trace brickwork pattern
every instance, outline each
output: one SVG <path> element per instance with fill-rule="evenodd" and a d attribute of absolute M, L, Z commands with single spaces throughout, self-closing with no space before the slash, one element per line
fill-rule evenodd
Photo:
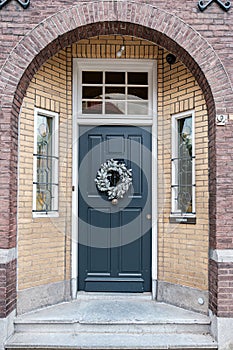
<path fill-rule="evenodd" d="M 6 188 L 2 189 L 6 203 L 4 212 L 5 222 L 2 227 L 8 229 L 4 245 L 11 241 L 15 242 L 16 184 L 15 160 L 17 156 L 17 119 L 16 119 L 24 93 L 32 76 L 45 60 L 60 49 L 82 37 L 88 37 L 97 32 L 103 34 L 112 32 L 132 34 L 136 36 L 147 38 L 159 44 L 176 53 L 195 75 L 203 89 L 209 112 L 210 157 L 212 168 L 210 176 L 211 181 L 210 185 L 211 193 L 210 202 L 211 226 L 211 245 L 215 246 L 216 216 L 220 226 L 222 221 L 216 215 L 216 185 L 214 107 L 209 85 L 214 93 L 218 113 L 231 111 L 231 95 L 232 91 L 225 70 L 214 51 L 205 39 L 206 27 L 201 26 L 204 18 L 208 20 L 208 24 L 215 28 L 217 24 L 222 27 L 218 35 L 223 37 L 224 31 L 229 28 L 230 18 L 229 14 L 222 15 L 222 19 L 218 20 L 220 9 L 216 6 L 211 6 L 210 15 L 201 14 L 197 9 L 195 1 L 195 16 L 188 14 L 194 3 L 190 1 L 182 8 L 171 6 L 166 2 L 160 10 L 161 3 L 157 1 L 151 2 L 154 6 L 159 5 L 158 9 L 151 6 L 120 2 L 104 2 L 80 4 L 66 11 L 67 7 L 73 5 L 73 1 L 49 4 L 43 7 L 33 4 L 26 12 L 16 5 L 8 4 L 1 12 L 3 23 L 7 17 L 6 27 L 8 28 L 15 18 L 20 19 L 21 25 L 14 26 L 16 33 L 11 26 L 12 36 L 7 36 L 2 55 L 3 63 L 9 52 L 9 48 L 16 45 L 11 54 L 11 59 L 6 61 L 1 72 L 1 83 L 5 94 L 1 94 L 4 117 L 6 124 L 2 130 L 2 149 L 7 150 L 11 144 L 12 153 L 2 152 L 6 158 L 2 166 L 3 172 L 12 178 L 10 182 L 3 178 Z M 199 28 L 203 38 L 175 16 L 178 12 L 180 17 L 187 18 L 188 24 L 193 24 L 195 28 Z M 22 26 L 22 22 L 27 34 L 31 30 L 30 35 L 20 37 L 18 31 Z M 39 19 L 44 21 L 47 15 L 52 16 L 32 30 Z M 229 175 L 225 173 L 218 176 L 223 182 Z M 104 22 L 97 24 L 84 26 L 85 24 L 99 21 Z M 129 23 L 123 24 L 114 22 L 116 18 L 120 21 Z M 202 70 L 209 79 L 209 83 L 205 80 Z M 23 39 L 18 46 L 16 44 L 19 37 Z M 23 72 L 30 62 L 32 62 L 24 74 Z M 12 110 L 12 96 L 15 97 Z M 140 23 L 146 27 L 135 24 L 130 23 Z M 15 89 L 18 84 L 18 89 L 15 96 Z M 9 132 L 9 120 L 12 127 Z M 73 28 L 73 32 L 65 33 Z M 226 210 L 219 206 L 219 210 Z M 63 8 L 64 11 L 56 13 Z M 14 6 L 10 11 L 9 6 Z M 104 23 L 106 20 L 112 23 Z M 19 80 L 23 73 L 23 79 Z M 167 9 L 170 13 L 163 11 Z M 21 16 L 16 15 L 20 12 Z M 194 61 L 198 62 L 199 66 Z"/>
<path fill-rule="evenodd" d="M 94 37 L 87 39 L 80 40 L 77 45 L 76 43 L 72 45 L 72 53 L 73 57 L 82 58 L 100 58 L 104 59 L 106 58 L 117 59 L 117 53 L 123 45 L 126 48 L 122 52 L 121 59 L 156 59 L 158 55 L 158 47 L 150 42 L 144 40 L 140 40 L 140 38 L 134 38 L 130 36 L 112 35 L 101 36 Z"/>
<path fill-rule="evenodd" d="M 208 201 L 209 201 L 208 190 L 208 118 L 204 96 L 194 77 L 182 63 L 178 62 L 170 67 L 166 61 L 167 52 L 160 49 L 159 54 L 158 85 L 158 131 L 159 135 L 158 144 L 159 194 L 159 280 L 177 284 L 185 285 L 203 290 L 208 290 L 208 247 L 209 232 Z M 195 139 L 196 169 L 195 173 L 196 185 L 196 225 L 188 224 L 170 224 L 169 219 L 171 211 L 171 149 L 172 115 L 191 110 L 195 110 Z"/>
<path fill-rule="evenodd" d="M 174 0 L 161 1 L 159 0 L 150 0 L 150 4 L 162 12 L 165 11 L 169 14 L 176 16 L 181 19 L 196 30 L 211 43 L 226 67 L 232 73 L 232 67 L 229 66 L 229 61 L 233 56 L 232 51 L 226 48 L 232 43 L 232 12 L 224 13 L 215 2 L 203 14 L 198 9 L 196 0 L 187 0 L 184 2 L 176 2 L 174 7 Z M 46 0 L 42 2 L 32 1 L 28 10 L 24 10 L 14 1 L 8 4 L 1 10 L 0 14 L 2 26 L 2 35 L 5 35 L 0 56 L 0 65 L 4 63 L 12 49 L 24 35 L 30 32 L 35 26 L 35 25 L 58 12 L 67 10 L 78 3 L 82 3 L 81 1 L 69 0 L 58 0 L 50 1 Z M 116 16 L 117 6 L 114 6 L 113 0 L 109 6 L 109 18 L 112 14 L 110 13 L 114 11 Z M 99 21 L 100 16 L 97 12 L 98 7 L 94 3 L 94 13 L 93 20 Z M 80 12 L 80 17 L 87 13 L 86 9 Z M 101 4 L 102 10 L 104 13 L 104 5 Z M 65 23 L 66 29 L 70 25 Z M 13 25 L 17 20 L 17 26 Z M 84 3 L 93 2 L 89 0 Z M 225 55 L 226 51 L 230 56 Z M 105 15 L 108 16 L 107 10 Z M 232 74 L 230 75 L 233 82 Z M 133 11 L 135 14 L 135 7 Z M 224 34 L 228 32 L 227 36 Z M 165 14 L 163 12 L 163 18 Z"/>
<path fill-rule="evenodd" d="M 0 264 L 0 287 L 1 285 L 0 292 L 0 317 L 6 317 L 15 309 L 16 305 L 16 260 L 14 260 L 6 264 Z"/>
<path fill-rule="evenodd" d="M 137 58 L 157 58 L 158 47 L 145 41 L 126 36 L 102 36 L 83 40 L 70 46 L 56 55 L 45 63 L 32 79 L 23 102 L 20 123 L 20 161 L 19 184 L 18 253 L 18 289 L 21 290 L 49 283 L 53 283 L 70 278 L 70 257 L 71 207 L 71 193 L 72 181 L 71 177 L 72 159 L 72 136 L 71 132 L 72 120 L 72 58 L 98 58 L 97 53 L 106 54 L 105 58 L 116 58 L 116 53 L 123 43 L 126 48 L 123 58 Z M 32 218 L 32 198 L 34 130 L 34 106 L 59 113 L 60 121 L 59 153 L 60 151 L 59 184 L 60 191 L 59 198 L 59 218 Z M 143 50 L 139 49 L 142 44 Z"/>
<path fill-rule="evenodd" d="M 218 265 L 215 261 L 210 259 L 209 262 L 209 284 L 210 288 L 209 303 L 210 308 L 217 316 L 218 306 Z"/>
<path fill-rule="evenodd" d="M 22 111 L 20 119 L 20 145 L 19 150 L 20 154 L 19 183 L 18 218 L 18 290 L 69 279 L 70 275 L 69 264 L 66 260 L 70 257 L 71 202 L 71 169 L 72 165 L 71 158 L 72 150 L 70 141 L 72 137 L 71 92 L 71 48 L 65 49 L 46 62 L 33 78 L 28 89 L 22 105 Z M 59 218 L 32 218 L 32 198 L 34 138 L 34 108 L 36 107 L 59 113 Z"/>
<path fill-rule="evenodd" d="M 158 115 L 160 138 L 159 168 L 163 171 L 163 179 L 166 183 L 165 193 L 160 193 L 159 200 L 164 213 L 160 216 L 159 235 L 159 280 L 199 288 L 203 290 L 208 290 L 208 170 L 206 166 L 208 159 L 207 129 L 208 125 L 206 107 L 202 92 L 195 79 L 185 66 L 179 62 L 171 69 L 165 59 L 167 52 L 148 42 L 127 36 L 111 35 L 84 39 L 72 45 L 72 58 L 99 58 L 103 54 L 104 58 L 116 58 L 116 52 L 124 44 L 126 48 L 121 59 L 129 58 L 134 59 L 146 59 L 150 58 L 158 59 Z M 24 100 L 21 118 L 20 150 L 19 235 L 19 262 L 18 279 L 19 289 L 23 289 L 46 283 L 53 283 L 63 279 L 63 269 L 66 268 L 66 277 L 70 272 L 69 248 L 66 253 L 66 265 L 64 253 L 64 236 L 60 234 L 64 229 L 57 230 L 58 224 L 60 228 L 64 224 L 63 219 L 70 225 L 70 218 L 61 212 L 61 218 L 49 220 L 40 218 L 32 220 L 31 216 L 32 198 L 32 191 L 28 189 L 28 182 L 32 183 L 33 122 L 33 106 L 44 108 L 54 111 L 60 112 L 64 120 L 71 120 L 71 109 L 66 109 L 66 95 L 68 105 L 71 106 L 71 85 L 66 87 L 65 81 L 70 76 L 71 56 L 65 56 L 71 51 L 71 47 L 46 62 L 33 79 L 28 89 Z M 171 209 L 170 187 L 171 147 L 170 143 L 171 119 L 172 114 L 189 110 L 194 108 L 196 112 L 197 134 L 197 202 L 197 225 L 177 225 L 169 225 L 169 217 Z M 71 158 L 67 159 L 66 151 L 60 147 L 60 156 L 71 169 Z M 67 176 L 67 181 L 63 182 L 67 189 L 71 189 L 71 178 Z M 59 206 L 62 208 L 63 197 Z M 69 226 L 66 231 L 72 231 Z M 45 269 L 48 264 L 50 269 Z"/>
<path fill-rule="evenodd" d="M 233 263 L 218 263 L 210 259 L 210 266 L 209 281 L 211 288 L 210 303 L 210 307 L 213 312 L 219 317 L 228 317 L 232 314 L 233 284 Z"/>
<path fill-rule="evenodd" d="M 220 247 L 229 248 L 233 246 L 231 225 L 233 196 L 229 188 L 233 175 L 231 157 L 233 153 L 232 146 L 229 140 L 233 127 L 233 121 L 229 122 L 226 128 L 215 130 L 215 113 L 232 113 L 232 95 L 233 67 L 230 63 L 233 56 L 231 48 L 233 32 L 232 27 L 232 10 L 225 14 L 215 2 L 203 13 L 197 10 L 197 0 L 190 0 L 174 4 L 173 0 L 164 1 L 156 0 L 151 0 L 150 5 L 125 1 L 118 2 L 110 1 L 87 2 L 83 3 L 72 0 L 63 1 L 56 0 L 52 2 L 46 0 L 42 2 L 32 1 L 28 9 L 24 10 L 14 1 L 9 2 L 0 12 L 1 22 L 1 41 L 0 60 L 1 64 L 0 95 L 1 103 L 0 116 L 1 120 L 0 131 L 1 164 L 0 191 L 1 198 L 0 247 L 5 248 L 14 247 L 16 243 L 17 184 L 18 124 L 18 116 L 20 107 L 27 88 L 34 74 L 46 60 L 68 45 L 81 39 L 100 34 L 119 34 L 132 35 L 150 40 L 174 53 L 181 59 L 194 75 L 202 88 L 207 104 L 209 119 L 210 199 L 209 205 L 210 219 L 210 243 L 212 248 Z"/>
<path fill-rule="evenodd" d="M 232 311 L 233 295 L 233 263 L 219 263 L 217 264 L 218 272 L 218 295 L 217 293 L 218 301 L 217 299 L 218 304 L 217 315 L 220 317 L 229 317 Z"/>

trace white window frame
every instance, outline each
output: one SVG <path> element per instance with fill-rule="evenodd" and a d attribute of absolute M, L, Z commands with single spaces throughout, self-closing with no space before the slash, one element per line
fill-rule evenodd
<path fill-rule="evenodd" d="M 157 223 L 158 219 L 157 184 L 158 171 L 157 166 L 158 153 L 157 111 L 157 97 L 158 93 L 157 84 L 157 59 L 83 59 L 75 58 L 73 61 L 73 153 L 73 162 L 75 165 L 78 160 L 78 147 L 79 125 L 107 125 L 119 125 L 152 126 L 152 219 L 152 299 L 156 299 L 157 291 L 158 269 L 158 240 Z M 81 96 L 80 92 L 81 72 L 88 70 L 97 70 L 119 71 L 123 70 L 148 72 L 149 84 L 148 99 L 150 102 L 150 114 L 146 117 L 141 115 L 139 116 L 111 115 L 106 116 L 102 115 L 92 115 L 82 114 Z M 73 165 L 72 178 L 72 183 L 73 187 L 72 196 L 72 279 L 71 287 L 73 299 L 77 298 L 78 282 L 78 243 L 79 239 L 78 230 L 78 218 L 77 214 L 78 210 L 78 167 Z"/>
<path fill-rule="evenodd" d="M 195 113 L 194 109 L 189 111 L 176 114 L 172 115 L 172 163 L 172 174 L 171 189 L 172 195 L 171 202 L 171 217 L 178 217 L 183 218 L 187 217 L 196 218 L 196 201 L 195 197 L 196 195 L 195 191 L 196 187 L 195 182 Z M 178 156 L 178 121 L 183 118 L 187 118 L 192 116 L 192 213 L 181 213 L 177 208 L 177 203 L 176 199 L 177 193 L 176 191 L 177 187 L 174 187 L 177 185 L 178 181 L 177 166 L 175 160 Z"/>
<path fill-rule="evenodd" d="M 154 103 L 155 99 L 153 95 L 153 90 L 154 76 L 153 71 L 155 67 L 156 61 L 154 60 L 137 60 L 131 59 L 115 61 L 113 66 L 113 59 L 107 59 L 105 60 L 101 59 L 74 59 L 74 70 L 76 73 L 74 76 L 74 85 L 75 87 L 74 92 L 78 98 L 74 105 L 74 109 L 76 112 L 80 121 L 89 119 L 95 120 L 93 119 L 105 120 L 111 118 L 111 119 L 120 120 L 126 119 L 128 122 L 140 120 L 151 121 L 154 115 L 154 109 L 157 104 Z M 148 111 L 149 111 L 147 116 L 137 115 L 106 114 L 82 114 L 82 71 L 97 71 L 104 72 L 108 71 L 121 72 L 134 72 L 139 71 L 148 73 Z"/>
<path fill-rule="evenodd" d="M 56 206 L 57 210 L 53 211 L 44 212 L 36 211 L 36 206 L 37 186 L 36 181 L 37 183 L 37 156 L 36 158 L 37 150 L 37 119 L 39 115 L 47 117 L 53 119 L 53 131 L 52 142 L 53 156 L 57 158 L 57 161 L 54 162 L 53 175 L 52 173 L 53 179 L 53 183 L 59 184 L 59 173 L 58 175 L 59 167 L 59 126 L 59 114 L 45 109 L 35 108 L 34 113 L 34 143 L 33 166 L 33 205 L 32 214 L 33 218 L 48 217 L 58 217 L 59 215 L 58 208 L 59 210 L 59 197 L 58 195 L 59 191 L 58 186 L 54 186 L 55 188 L 53 201 L 52 206 L 54 209 Z"/>

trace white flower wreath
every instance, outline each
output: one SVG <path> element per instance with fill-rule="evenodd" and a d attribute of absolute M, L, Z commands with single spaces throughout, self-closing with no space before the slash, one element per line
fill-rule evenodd
<path fill-rule="evenodd" d="M 107 192 L 108 196 L 108 199 L 122 198 L 129 189 L 132 183 L 132 169 L 127 169 L 125 163 L 121 163 L 116 160 L 112 159 L 102 164 L 96 176 L 95 181 L 97 187 L 99 191 L 103 192 Z M 119 175 L 119 180 L 116 186 L 111 186 L 111 182 L 110 179 L 112 175 L 111 172 L 117 172 Z"/>

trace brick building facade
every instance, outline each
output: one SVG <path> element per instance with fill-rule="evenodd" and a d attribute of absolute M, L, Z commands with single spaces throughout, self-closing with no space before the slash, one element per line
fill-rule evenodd
<path fill-rule="evenodd" d="M 156 194 L 153 222 L 157 226 L 152 251 L 152 261 L 156 259 L 152 268 L 152 294 L 155 299 L 211 315 L 213 334 L 222 349 L 226 348 L 226 343 L 233 344 L 233 340 L 230 329 L 233 324 L 233 310 L 232 273 L 233 265 L 232 202 L 232 165 L 233 93 L 232 8 L 226 11 L 215 1 L 202 12 L 195 0 L 162 2 L 157 0 L 144 2 L 122 1 L 31 1 L 29 7 L 25 9 L 16 1 L 10 1 L 0 10 L 1 22 L 0 124 L 1 166 L 0 189 L 1 202 L 0 233 L 0 321 L 4 327 L 3 342 L 12 330 L 12 319 L 17 309 L 18 314 L 76 297 L 77 285 L 74 265 L 74 222 L 72 216 L 75 188 L 73 168 L 77 165 L 74 160 L 73 120 L 75 113 L 74 101 L 76 92 L 73 60 L 111 60 L 117 64 L 124 61 L 130 63 L 156 61 L 156 84 L 152 83 L 155 100 L 152 112 L 156 119 L 157 131 L 156 171 L 157 183 L 152 196 Z M 33 193 L 35 144 L 35 109 L 59 115 L 59 199 L 59 217 L 33 217 Z M 189 215 L 180 218 L 172 215 L 173 159 L 173 121 L 189 115 L 195 115 L 195 200 L 196 208 L 191 223 L 184 221 Z M 177 60 L 170 65 L 166 56 L 171 53 Z M 130 119 L 132 125 L 139 125 L 134 119 Z M 121 58 L 117 54 L 122 47 Z M 186 296 L 178 300 L 177 295 Z"/>

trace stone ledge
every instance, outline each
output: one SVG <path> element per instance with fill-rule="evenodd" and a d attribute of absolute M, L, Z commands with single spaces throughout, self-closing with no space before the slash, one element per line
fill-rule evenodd
<path fill-rule="evenodd" d="M 16 248 L 12 248 L 10 249 L 0 249 L 0 264 L 7 264 L 12 261 L 16 259 L 17 257 L 17 253 Z"/>
<path fill-rule="evenodd" d="M 209 255 L 210 259 L 216 261 L 214 262 L 232 263 L 233 263 L 233 249 L 217 249 L 213 250 L 211 249 L 209 253 Z"/>

